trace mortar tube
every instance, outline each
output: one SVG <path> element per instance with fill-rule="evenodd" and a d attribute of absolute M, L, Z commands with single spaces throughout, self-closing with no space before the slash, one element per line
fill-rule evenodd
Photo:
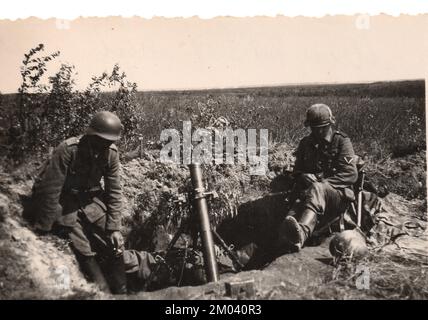
<path fill-rule="evenodd" d="M 207 282 L 218 282 L 218 271 L 213 239 L 211 229 L 204 186 L 203 187 L 202 170 L 200 164 L 191 164 L 189 165 L 191 180 L 195 194 L 194 201 L 194 205 L 198 216 L 200 227 L 200 232 L 203 250 L 204 264 L 207 280 Z"/>

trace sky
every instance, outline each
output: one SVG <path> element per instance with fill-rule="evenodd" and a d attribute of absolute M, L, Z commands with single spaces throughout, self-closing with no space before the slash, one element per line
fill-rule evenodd
<path fill-rule="evenodd" d="M 302 83 L 346 83 L 425 78 L 428 72 L 428 15 L 391 17 L 379 16 L 355 15 L 318 18 L 257 17 L 253 18 L 235 18 L 227 17 L 203 20 L 198 18 L 156 18 L 150 19 L 136 18 L 81 18 L 76 20 L 40 19 L 33 18 L 22 20 L 0 20 L 0 93 L 16 92 L 20 84 L 20 67 L 25 53 L 39 43 L 43 43 L 47 53 L 59 50 L 62 55 L 47 67 L 50 74 L 58 70 L 60 63 L 74 64 L 77 72 L 76 89 L 84 89 L 88 84 L 92 76 L 111 70 L 117 62 L 130 80 L 137 83 L 139 90 L 197 89 L 279 85 Z"/>

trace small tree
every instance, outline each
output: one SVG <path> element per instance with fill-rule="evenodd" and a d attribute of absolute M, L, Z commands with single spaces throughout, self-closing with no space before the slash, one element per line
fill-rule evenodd
<path fill-rule="evenodd" d="M 48 90 L 47 86 L 41 83 L 41 79 L 47 70 L 47 64 L 60 55 L 59 51 L 47 55 L 43 55 L 44 48 L 44 44 L 39 44 L 24 55 L 23 64 L 20 69 L 22 82 L 18 92 L 16 107 L 11 116 L 11 127 L 9 128 L 11 144 L 11 157 L 15 160 L 20 161 L 26 151 L 36 151 L 40 145 L 38 142 L 41 137 L 39 133 L 41 124 L 40 112 L 46 98 L 45 94 Z"/>
<path fill-rule="evenodd" d="M 71 65 L 61 64 L 59 71 L 53 76 L 49 78 L 49 81 L 51 88 L 47 98 L 43 113 L 43 119 L 44 123 L 43 128 L 43 136 L 46 140 L 47 144 L 52 146 L 57 144 L 69 136 L 75 134 L 75 130 L 73 130 L 79 117 L 77 111 L 74 87 L 75 82 L 73 78 L 75 75 L 75 67 Z"/>
<path fill-rule="evenodd" d="M 14 124 L 9 131 L 12 144 L 9 156 L 19 162 L 24 159 L 24 155 L 34 155 L 58 144 L 65 139 L 82 133 L 94 113 L 100 110 L 108 110 L 116 113 L 121 119 L 124 125 L 123 139 L 121 143 L 125 149 L 138 143 L 136 131 L 142 119 L 141 109 L 136 100 L 137 84 L 128 81 L 125 73 L 116 64 L 110 74 L 105 72 L 101 76 L 93 77 L 92 81 L 84 91 L 79 91 L 74 89 L 75 66 L 62 63 L 57 73 L 48 78 L 47 85 L 41 81 L 43 76 L 47 70 L 47 64 L 59 55 L 59 51 L 49 55 L 42 55 L 44 48 L 43 43 L 26 53 L 21 69 L 22 83 L 18 91 L 16 106 L 17 106 L 10 122 Z M 104 92 L 109 90 L 114 92 Z"/>

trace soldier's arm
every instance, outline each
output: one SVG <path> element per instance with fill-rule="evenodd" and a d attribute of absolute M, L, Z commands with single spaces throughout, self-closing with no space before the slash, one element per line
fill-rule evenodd
<path fill-rule="evenodd" d="M 44 231 L 50 231 L 55 221 L 62 213 L 62 207 L 60 204 L 60 195 L 65 182 L 68 168 L 71 161 L 71 153 L 67 145 L 64 141 L 55 149 L 41 176 L 39 181 L 36 182 L 36 184 L 33 196 L 37 197 L 37 218 L 35 224 L 36 229 Z"/>
<path fill-rule="evenodd" d="M 341 141 L 339 145 L 339 151 L 338 160 L 335 166 L 335 171 L 334 175 L 326 179 L 330 184 L 334 187 L 342 188 L 351 186 L 356 182 L 358 178 L 358 174 L 355 161 L 355 154 L 350 140 L 348 137 L 344 137 Z"/>
<path fill-rule="evenodd" d="M 304 168 L 303 157 L 305 141 L 306 140 L 302 139 L 299 144 L 294 154 L 295 154 L 296 158 L 294 165 L 293 172 L 294 175 L 299 175 L 297 174 L 303 173 Z"/>
<path fill-rule="evenodd" d="M 120 230 L 121 222 L 122 198 L 122 190 L 120 182 L 120 177 L 119 173 L 120 165 L 119 155 L 116 148 L 111 148 L 109 156 L 109 168 L 107 172 L 104 177 L 106 195 L 107 195 L 106 203 L 107 207 L 107 216 L 106 229 L 109 231 L 116 231 Z"/>

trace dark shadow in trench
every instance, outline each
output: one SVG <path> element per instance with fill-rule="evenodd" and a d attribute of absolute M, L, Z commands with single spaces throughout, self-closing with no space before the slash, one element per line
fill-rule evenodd
<path fill-rule="evenodd" d="M 247 259 L 244 270 L 261 269 L 267 266 L 278 257 L 284 254 L 292 252 L 291 248 L 277 246 L 277 238 L 280 225 L 287 214 L 289 209 L 286 200 L 287 192 L 292 189 L 293 181 L 291 172 L 285 172 L 279 175 L 271 181 L 270 186 L 271 193 L 253 201 L 246 202 L 239 206 L 237 215 L 231 219 L 224 220 L 217 228 L 217 231 L 227 244 L 233 244 L 236 250 L 240 252 L 240 256 Z"/>
<path fill-rule="evenodd" d="M 238 213 L 234 218 L 223 221 L 216 230 L 227 244 L 232 244 L 244 261 L 245 266 L 244 270 L 260 269 L 265 267 L 279 256 L 285 253 L 290 252 L 288 248 L 279 249 L 276 245 L 278 232 L 278 229 L 287 212 L 287 208 L 284 197 L 284 193 L 273 193 L 265 196 L 259 199 L 242 204 L 238 209 Z"/>

